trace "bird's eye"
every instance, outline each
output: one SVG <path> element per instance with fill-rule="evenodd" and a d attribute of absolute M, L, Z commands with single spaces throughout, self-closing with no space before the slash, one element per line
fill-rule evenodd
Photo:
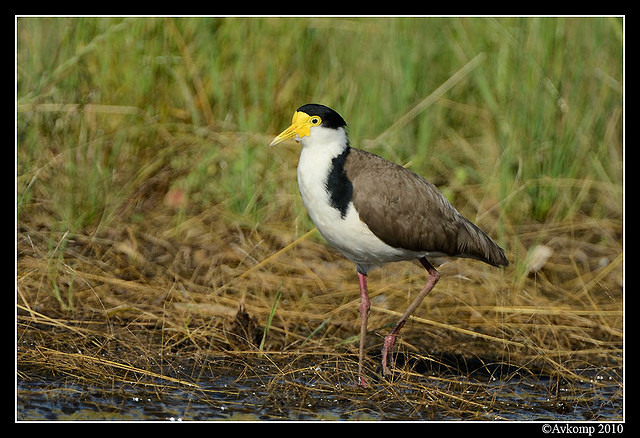
<path fill-rule="evenodd" d="M 311 124 L 315 126 L 319 125 L 321 121 L 322 120 L 318 117 L 312 117 L 311 120 Z"/>

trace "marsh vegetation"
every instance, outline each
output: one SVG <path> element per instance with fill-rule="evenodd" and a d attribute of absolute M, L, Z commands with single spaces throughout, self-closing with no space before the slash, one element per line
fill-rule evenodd
<path fill-rule="evenodd" d="M 608 18 L 19 18 L 17 22 L 17 271 L 16 288 L 18 419 L 450 419 L 622 419 L 623 368 L 623 194 L 622 19 Z M 404 165 L 433 181 L 462 213 L 482 227 L 505 248 L 512 265 L 502 271 L 471 260 L 439 260 L 440 283 L 402 330 L 392 379 L 376 378 L 382 339 L 425 282 L 425 271 L 415 263 L 392 264 L 371 272 L 367 372 L 375 382 L 367 391 L 356 388 L 359 292 L 353 265 L 325 245 L 307 217 L 297 191 L 295 173 L 298 151 L 295 144 L 265 147 L 288 123 L 294 108 L 312 101 L 333 106 L 347 119 L 352 144 Z"/>

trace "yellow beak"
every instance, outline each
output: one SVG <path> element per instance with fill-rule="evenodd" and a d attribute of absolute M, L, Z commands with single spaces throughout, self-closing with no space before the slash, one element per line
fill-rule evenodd
<path fill-rule="evenodd" d="M 291 126 L 282 132 L 271 142 L 269 146 L 273 146 L 291 138 L 297 137 L 296 140 L 302 137 L 310 135 L 310 130 L 313 125 L 311 122 L 312 117 L 305 113 L 296 111 L 294 114 Z"/>

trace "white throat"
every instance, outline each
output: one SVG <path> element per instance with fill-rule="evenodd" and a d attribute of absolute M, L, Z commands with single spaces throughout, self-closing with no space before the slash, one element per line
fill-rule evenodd
<path fill-rule="evenodd" d="M 300 137 L 296 136 L 296 141 L 301 142 L 303 148 L 303 152 L 306 150 L 313 150 L 313 154 L 330 156 L 332 158 L 340 154 L 348 145 L 348 138 L 344 128 L 330 129 L 319 126 L 317 127 L 312 127 L 309 136 Z"/>

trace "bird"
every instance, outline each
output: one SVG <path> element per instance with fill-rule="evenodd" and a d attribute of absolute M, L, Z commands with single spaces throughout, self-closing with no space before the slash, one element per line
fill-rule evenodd
<path fill-rule="evenodd" d="M 294 113 L 291 125 L 274 138 L 270 147 L 292 138 L 302 145 L 297 170 L 297 181 L 302 201 L 313 223 L 327 242 L 355 264 L 360 290 L 360 311 L 361 320 L 358 365 L 358 386 L 367 387 L 368 381 L 363 368 L 368 317 L 370 309 L 367 276 L 371 269 L 392 262 L 418 260 L 428 273 L 426 284 L 385 338 L 381 352 L 382 372 L 384 377 L 391 376 L 390 361 L 396 338 L 407 320 L 438 282 L 440 275 L 426 257 L 443 256 L 476 259 L 495 267 L 508 266 L 509 262 L 503 249 L 483 231 L 457 211 L 436 186 L 412 171 L 377 155 L 351 146 L 345 120 L 334 110 L 324 105 L 312 103 L 300 106 Z"/>

